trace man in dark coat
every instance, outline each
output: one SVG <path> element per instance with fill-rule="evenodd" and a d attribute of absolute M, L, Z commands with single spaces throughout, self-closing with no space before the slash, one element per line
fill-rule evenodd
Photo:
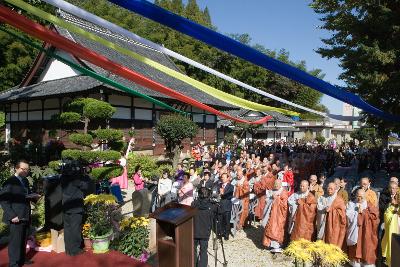
<path fill-rule="evenodd" d="M 208 267 L 208 254 L 207 256 L 208 242 L 210 237 L 215 209 L 214 208 L 210 200 L 211 192 L 208 188 L 204 187 L 200 187 L 198 193 L 198 198 L 192 202 L 192 207 L 197 208 L 197 213 L 194 218 L 194 236 L 195 258 L 195 266 L 200 267 Z M 199 256 L 197 258 L 197 247 L 200 246 Z"/>
<path fill-rule="evenodd" d="M 205 187 L 206 188 L 211 191 L 213 188 L 213 184 L 214 186 L 212 179 L 210 179 L 211 174 L 209 170 L 207 168 L 205 171 L 204 169 L 203 177 L 200 181 L 198 187 L 199 188 Z"/>
<path fill-rule="evenodd" d="M 29 172 L 29 164 L 25 161 L 20 160 L 16 165 L 15 170 L 15 174 L 6 180 L 0 193 L 0 204 L 4 211 L 3 217 L 3 221 L 10 226 L 9 242 L 8 246 L 9 266 L 12 267 L 17 267 L 26 264 L 31 264 L 34 262 L 25 260 L 25 251 L 31 214 L 30 201 L 36 200 L 40 195 L 32 194 L 29 188 L 29 182 L 26 177 Z"/>
<path fill-rule="evenodd" d="M 234 187 L 230 184 L 227 173 L 223 173 L 221 176 L 221 182 L 219 185 L 219 194 L 221 199 L 220 202 L 219 217 L 218 234 L 221 235 L 227 240 L 229 239 L 230 229 L 230 224 L 232 205 L 231 199 L 232 199 L 234 191 Z"/>
<path fill-rule="evenodd" d="M 81 246 L 82 241 L 81 230 L 82 219 L 84 210 L 84 201 L 85 193 L 88 189 L 89 183 L 88 177 L 84 174 L 82 166 L 76 161 L 66 161 L 63 168 L 61 177 L 62 197 L 63 216 L 64 224 L 64 238 L 66 254 L 74 256 L 82 253 Z"/>

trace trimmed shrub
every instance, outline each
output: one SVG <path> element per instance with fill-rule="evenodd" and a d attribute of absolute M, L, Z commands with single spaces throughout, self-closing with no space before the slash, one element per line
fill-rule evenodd
<path fill-rule="evenodd" d="M 76 160 L 80 160 L 85 162 L 90 163 L 98 161 L 115 161 L 119 159 L 121 157 L 120 152 L 111 150 L 103 151 L 85 151 L 70 149 L 62 151 L 62 157 L 65 158 L 70 158 Z"/>
<path fill-rule="evenodd" d="M 78 133 L 74 133 L 69 135 L 69 140 L 75 144 L 78 145 L 83 146 L 90 147 L 93 142 L 93 137 L 89 134 Z"/>
<path fill-rule="evenodd" d="M 87 98 L 89 99 L 86 100 L 91 100 L 86 102 L 83 108 L 83 116 L 93 119 L 98 119 L 111 118 L 116 111 L 116 108 L 109 104 L 109 103 L 94 99 Z"/>
<path fill-rule="evenodd" d="M 92 180 L 99 181 L 108 180 L 111 178 L 113 178 L 122 175 L 123 169 L 123 167 L 118 165 L 119 166 L 101 167 L 92 169 L 90 176 L 94 179 Z"/>
<path fill-rule="evenodd" d="M 123 132 L 122 130 L 112 129 L 98 129 L 94 131 L 94 133 L 99 140 L 110 142 L 113 142 L 121 140 L 123 137 Z"/>
<path fill-rule="evenodd" d="M 78 122 L 81 120 L 81 115 L 79 113 L 73 112 L 63 112 L 58 116 L 58 120 L 62 122 L 64 124 L 70 124 Z"/>
<path fill-rule="evenodd" d="M 110 142 L 108 143 L 108 147 L 112 150 L 123 152 L 125 152 L 127 148 L 128 144 L 126 142 L 122 141 L 116 141 L 114 142 Z"/>
<path fill-rule="evenodd" d="M 152 178 L 157 177 L 158 180 L 158 168 L 155 160 L 153 157 L 145 155 L 130 154 L 129 156 L 127 165 L 128 169 L 128 174 L 130 178 L 133 174 L 134 174 L 136 166 L 140 164 L 142 171 L 142 175 L 146 178 Z"/>

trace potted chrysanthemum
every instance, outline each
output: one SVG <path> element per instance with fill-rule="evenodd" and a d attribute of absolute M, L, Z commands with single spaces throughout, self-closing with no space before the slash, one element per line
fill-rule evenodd
<path fill-rule="evenodd" d="M 124 254 L 137 259 L 142 262 L 146 262 L 149 256 L 148 250 L 149 242 L 149 219 L 144 217 L 125 217 L 120 223 L 120 232 L 118 236 L 112 243 L 112 248 Z"/>
<path fill-rule="evenodd" d="M 92 246 L 92 240 L 91 240 L 89 235 L 90 233 L 90 225 L 89 223 L 85 223 L 82 227 L 82 234 L 84 242 L 84 249 L 87 251 L 91 250 Z"/>
<path fill-rule="evenodd" d="M 117 204 L 115 197 L 112 195 L 103 194 L 99 195 L 95 195 L 91 194 L 85 198 L 85 207 L 87 219 L 85 223 L 90 224 L 89 236 L 92 241 L 93 253 L 106 253 L 109 249 L 109 243 L 113 233 L 113 229 L 112 216 L 114 211 L 116 210 Z"/>
<path fill-rule="evenodd" d="M 297 267 L 306 267 L 310 266 L 321 267 L 333 267 L 342 266 L 348 262 L 347 255 L 338 247 L 332 244 L 327 244 L 320 240 L 313 242 L 303 239 L 298 239 L 300 240 L 292 241 L 289 246 L 285 249 L 284 254 L 293 258 L 294 260 L 294 265 Z"/>

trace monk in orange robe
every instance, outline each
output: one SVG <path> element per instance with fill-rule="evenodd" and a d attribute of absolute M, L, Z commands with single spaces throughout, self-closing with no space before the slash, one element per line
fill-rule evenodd
<path fill-rule="evenodd" d="M 254 211 L 256 218 L 260 219 L 262 218 L 262 214 L 265 206 L 265 202 L 266 182 L 266 177 L 261 174 L 261 169 L 257 168 L 259 169 L 256 169 L 256 174 L 253 191 L 256 196 L 258 200 L 258 204 L 255 208 Z"/>
<path fill-rule="evenodd" d="M 234 197 L 241 200 L 242 202 L 243 208 L 240 219 L 238 227 L 238 230 L 240 230 L 244 227 L 248 217 L 249 211 L 249 202 L 250 188 L 249 183 L 243 173 L 243 169 L 239 168 L 237 170 L 237 181 L 235 190 Z"/>
<path fill-rule="evenodd" d="M 343 247 L 346 233 L 346 226 L 347 222 L 346 217 L 346 209 L 343 198 L 337 196 L 336 191 L 336 185 L 333 183 L 329 183 L 328 186 L 326 195 L 319 197 L 317 204 L 317 239 L 325 240 L 325 243 L 333 244 L 341 248 Z"/>
<path fill-rule="evenodd" d="M 315 197 L 318 200 L 319 197 L 324 195 L 324 191 L 322 186 L 318 184 L 318 180 L 316 175 L 310 175 L 309 181 L 310 191 Z"/>
<path fill-rule="evenodd" d="M 300 184 L 300 192 L 295 193 L 290 196 L 288 200 L 289 208 L 289 234 L 291 234 L 291 240 L 297 240 L 302 238 L 311 241 L 315 230 L 315 219 L 317 212 L 317 202 L 313 194 L 309 193 L 309 184 L 307 180 L 303 180 Z"/>
<path fill-rule="evenodd" d="M 287 219 L 288 211 L 288 193 L 282 186 L 281 180 L 276 180 L 274 185 L 274 189 L 266 191 L 266 205 L 262 222 L 262 226 L 264 227 L 264 233 L 262 242 L 265 247 L 271 249 L 271 252 L 276 253 L 282 252 L 281 248 L 284 240 L 285 234 L 285 228 Z"/>
<path fill-rule="evenodd" d="M 356 200 L 351 202 L 347 205 L 346 212 L 348 223 L 347 237 L 348 253 L 352 266 L 374 266 L 377 256 L 378 237 L 379 213 L 378 208 L 366 200 L 366 193 L 362 188 L 356 191 Z"/>
<path fill-rule="evenodd" d="M 245 170 L 247 181 L 251 181 L 250 180 L 254 174 L 255 171 L 254 170 L 252 166 L 253 166 L 253 165 L 252 161 L 248 160 L 246 163 L 246 168 Z"/>
<path fill-rule="evenodd" d="M 365 191 L 365 195 L 366 201 L 371 203 L 373 206 L 378 207 L 378 199 L 376 193 L 372 190 L 370 188 L 371 183 L 369 178 L 367 177 L 365 177 L 360 180 L 360 187 Z"/>
<path fill-rule="evenodd" d="M 255 217 L 261 220 L 262 218 L 265 206 L 265 196 L 266 190 L 271 190 L 273 187 L 275 179 L 275 178 L 270 171 L 267 175 L 262 175 L 260 170 L 258 168 L 256 171 L 256 180 L 254 186 L 254 192 L 259 201 L 257 206 L 255 208 Z"/>

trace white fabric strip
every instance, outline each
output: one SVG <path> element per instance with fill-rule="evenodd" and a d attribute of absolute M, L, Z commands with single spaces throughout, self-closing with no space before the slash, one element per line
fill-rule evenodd
<path fill-rule="evenodd" d="M 273 95 L 249 85 L 197 62 L 164 47 L 151 41 L 141 37 L 121 27 L 73 5 L 62 0 L 42 0 L 45 2 L 61 9 L 82 19 L 98 25 L 111 31 L 127 37 L 137 42 L 141 43 L 172 57 L 223 79 L 245 88 L 251 91 L 272 99 L 291 106 L 325 117 L 329 117 L 337 120 L 350 121 L 357 121 L 363 117 L 358 117 L 335 115 L 314 110 Z"/>

